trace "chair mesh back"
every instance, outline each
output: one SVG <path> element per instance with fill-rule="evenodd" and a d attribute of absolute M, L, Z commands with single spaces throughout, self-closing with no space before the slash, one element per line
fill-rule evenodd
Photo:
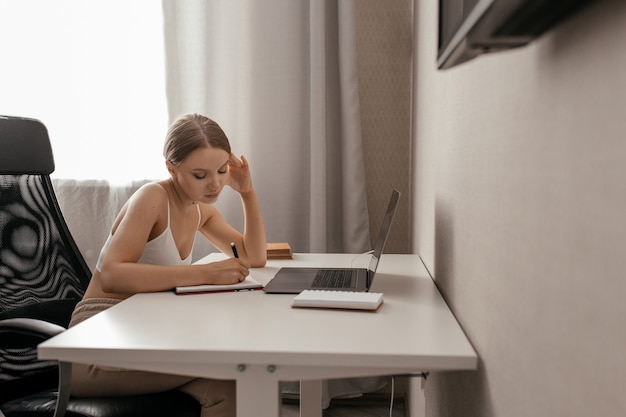
<path fill-rule="evenodd" d="M 62 216 L 48 175 L 0 175 L 0 319 L 14 317 L 29 317 L 43 319 L 67 326 L 73 306 L 82 296 L 90 278 L 90 272 L 72 237 Z M 38 362 L 36 348 L 0 348 L 0 391 L 5 391 L 15 385 L 16 380 L 26 378 L 51 367 L 52 363 Z M 1 392 L 0 397 L 4 397 L 7 392 Z"/>

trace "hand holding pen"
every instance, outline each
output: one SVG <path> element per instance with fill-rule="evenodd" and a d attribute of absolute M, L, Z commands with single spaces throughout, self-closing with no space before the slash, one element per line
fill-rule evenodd
<path fill-rule="evenodd" d="M 230 244 L 234 258 L 236 259 L 240 259 L 239 258 L 238 252 L 236 246 L 234 242 L 231 242 Z M 244 278 L 245 280 L 245 277 Z"/>

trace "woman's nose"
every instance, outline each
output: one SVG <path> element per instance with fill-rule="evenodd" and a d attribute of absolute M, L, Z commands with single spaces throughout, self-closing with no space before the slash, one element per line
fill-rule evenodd
<path fill-rule="evenodd" d="M 214 190 L 220 187 L 221 185 L 220 179 L 216 176 L 209 176 L 207 182 L 207 187 L 212 190 Z"/>

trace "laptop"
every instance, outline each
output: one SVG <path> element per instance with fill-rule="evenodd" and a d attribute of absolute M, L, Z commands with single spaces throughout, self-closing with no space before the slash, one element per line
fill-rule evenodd
<path fill-rule="evenodd" d="M 272 280 L 271 279 L 263 289 L 266 293 L 281 293 L 296 294 L 308 289 L 364 292 L 368 292 L 372 284 L 376 270 L 390 231 L 392 222 L 396 211 L 400 193 L 393 189 L 390 199 L 371 258 L 368 268 L 328 268 L 284 267 L 279 270 Z"/>

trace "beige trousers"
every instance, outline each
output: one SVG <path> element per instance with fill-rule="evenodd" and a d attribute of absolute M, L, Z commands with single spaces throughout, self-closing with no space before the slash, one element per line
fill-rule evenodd
<path fill-rule="evenodd" d="M 198 401 L 201 406 L 201 417 L 232 417 L 236 416 L 235 397 L 235 381 L 198 378 L 115 368 L 105 366 L 74 364 L 72 368 L 72 396 L 79 397 L 94 397 L 121 396 L 163 392 L 174 389 L 187 393 Z M 108 299 L 87 299 L 78 303 L 72 316 L 70 327 L 118 303 L 120 300 Z"/>

